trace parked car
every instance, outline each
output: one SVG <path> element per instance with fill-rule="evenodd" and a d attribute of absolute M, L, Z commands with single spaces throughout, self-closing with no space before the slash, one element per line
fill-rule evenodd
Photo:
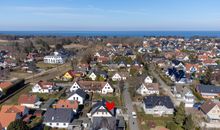
<path fill-rule="evenodd" d="M 132 112 L 132 116 L 133 118 L 137 118 L 136 112 Z"/>

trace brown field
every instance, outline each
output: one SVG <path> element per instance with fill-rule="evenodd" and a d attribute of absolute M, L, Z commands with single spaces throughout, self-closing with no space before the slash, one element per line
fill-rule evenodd
<path fill-rule="evenodd" d="M 64 45 L 63 47 L 67 49 L 70 48 L 75 48 L 82 49 L 80 48 L 84 48 L 88 47 L 83 45 L 77 44 L 72 44 L 68 45 Z M 50 45 L 50 47 L 55 48 L 55 45 Z"/>

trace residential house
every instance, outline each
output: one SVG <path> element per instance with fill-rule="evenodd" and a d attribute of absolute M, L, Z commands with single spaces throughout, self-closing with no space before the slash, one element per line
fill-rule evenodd
<path fill-rule="evenodd" d="M 122 79 L 122 77 L 118 74 L 120 73 L 115 73 L 112 77 L 112 81 L 121 81 Z"/>
<path fill-rule="evenodd" d="M 92 122 L 94 118 L 97 117 L 115 117 L 116 115 L 116 109 L 114 105 L 113 104 L 112 108 L 108 108 L 107 106 L 108 105 L 106 104 L 110 102 L 108 102 L 104 99 L 101 100 L 103 101 L 98 101 L 97 103 L 92 106 L 92 110 L 87 114 L 90 119 L 91 117 Z"/>
<path fill-rule="evenodd" d="M 11 122 L 15 121 L 16 119 L 20 119 L 19 113 L 1 113 L 0 111 L 0 127 L 2 127 L 2 129 L 0 130 L 7 130 L 7 128 Z"/>
<path fill-rule="evenodd" d="M 188 89 L 188 88 L 180 86 L 173 86 L 171 91 L 177 99 L 178 100 L 179 100 L 185 103 L 185 107 L 193 107 L 193 106 L 195 102 L 195 98 L 191 91 L 191 90 Z"/>
<path fill-rule="evenodd" d="M 60 99 L 57 103 L 53 105 L 53 108 L 57 108 L 55 109 L 60 108 L 70 108 L 76 113 L 78 109 L 79 104 L 77 100 L 72 101 L 63 99 Z"/>
<path fill-rule="evenodd" d="M 199 71 L 199 67 L 200 69 L 199 64 L 194 64 L 186 63 L 185 66 L 186 69 L 186 73 L 191 73 L 189 74 L 194 73 L 198 73 Z"/>
<path fill-rule="evenodd" d="M 67 81 L 74 79 L 76 77 L 83 77 L 84 75 L 82 72 L 78 71 L 71 70 L 69 71 L 68 71 L 64 74 L 62 78 Z"/>
<path fill-rule="evenodd" d="M 93 72 L 92 71 L 89 75 L 89 78 L 94 81 L 96 80 L 98 76 Z"/>
<path fill-rule="evenodd" d="M 39 108 L 39 106 L 41 103 L 39 98 L 35 95 L 28 94 L 25 94 L 21 95 L 18 99 L 18 104 L 22 105 L 20 106 L 25 106 L 29 108 Z"/>
<path fill-rule="evenodd" d="M 56 84 L 53 82 L 41 81 L 40 80 L 37 84 L 32 87 L 32 92 L 35 93 L 50 93 L 54 92 L 57 88 Z"/>
<path fill-rule="evenodd" d="M 176 60 L 172 60 L 172 67 L 179 68 L 185 68 L 184 64 L 180 61 Z"/>
<path fill-rule="evenodd" d="M 0 80 L 0 96 L 1 98 L 4 94 L 3 90 L 7 89 L 13 85 L 11 82 L 5 81 L 1 82 Z"/>
<path fill-rule="evenodd" d="M 77 82 L 73 82 L 75 83 L 71 86 L 70 90 L 71 92 L 75 91 L 79 88 L 83 89 L 86 92 L 95 92 L 103 94 L 113 93 L 114 92 L 114 88 L 107 82 L 91 81 L 79 81 Z"/>
<path fill-rule="evenodd" d="M 28 115 L 29 111 L 29 110 L 26 106 L 14 105 L 4 105 L 1 107 L 1 111 L 0 112 L 3 113 L 19 113 L 17 114 L 21 117 L 25 117 L 24 116 Z"/>
<path fill-rule="evenodd" d="M 87 93 L 82 90 L 83 89 L 78 88 L 76 91 L 72 91 L 72 92 L 68 98 L 67 99 L 67 100 L 72 101 L 79 101 L 77 102 L 81 105 L 83 105 L 85 100 L 86 100 L 88 96 Z"/>
<path fill-rule="evenodd" d="M 211 98 L 219 97 L 220 93 L 220 87 L 219 86 L 211 85 L 203 85 L 201 84 L 197 86 L 196 89 L 197 92 L 201 94 L 200 95 L 204 98 L 210 99 Z"/>
<path fill-rule="evenodd" d="M 209 60 L 205 60 L 202 62 L 204 66 L 209 66 L 218 65 L 214 59 L 207 59 Z"/>
<path fill-rule="evenodd" d="M 68 108 L 56 108 L 58 109 L 49 108 L 44 115 L 43 124 L 50 127 L 55 128 L 59 128 L 59 129 L 63 128 L 67 129 L 69 124 L 73 120 L 74 116 L 74 111 L 73 113 L 72 109 Z"/>
<path fill-rule="evenodd" d="M 183 98 L 185 105 L 185 107 L 193 107 L 193 106 L 195 102 L 195 97 L 191 91 L 189 91 L 186 93 L 185 94 Z"/>
<path fill-rule="evenodd" d="M 169 96 L 160 96 L 150 95 L 152 96 L 148 96 L 144 98 L 143 103 L 143 108 L 146 114 L 160 115 L 160 116 L 164 115 L 168 115 L 173 114 L 174 110 L 174 106 Z"/>
<path fill-rule="evenodd" d="M 112 77 L 112 81 L 118 81 L 125 80 L 129 77 L 129 73 L 123 72 L 116 72 Z"/>
<path fill-rule="evenodd" d="M 204 113 L 209 121 L 216 120 L 220 120 L 220 103 L 218 102 L 214 102 L 210 100 L 209 100 L 205 102 L 200 108 L 203 113 Z"/>
<path fill-rule="evenodd" d="M 17 119 L 20 119 L 28 114 L 28 109 L 26 107 L 15 105 L 3 105 L 0 112 L 0 127 L 2 127 L 1 130 L 6 130 L 9 124 Z"/>
<path fill-rule="evenodd" d="M 88 75 L 89 78 L 94 81 L 97 80 L 99 80 L 99 77 L 102 77 L 105 81 L 108 77 L 108 76 L 107 72 L 103 71 L 94 70 L 90 70 L 89 74 Z"/>
<path fill-rule="evenodd" d="M 144 83 L 153 83 L 153 79 L 149 76 L 148 76 L 144 79 Z"/>
<path fill-rule="evenodd" d="M 137 93 L 142 95 L 143 96 L 154 94 L 159 94 L 159 84 L 157 83 L 142 83 L 140 87 L 137 89 Z"/>
<path fill-rule="evenodd" d="M 176 83 L 178 83 L 182 84 L 187 83 L 186 74 L 185 76 L 185 71 L 181 69 L 179 70 L 178 70 L 174 67 L 172 68 L 168 68 L 167 73 L 166 71 L 166 75 L 168 75 L 171 79 L 173 81 Z"/>

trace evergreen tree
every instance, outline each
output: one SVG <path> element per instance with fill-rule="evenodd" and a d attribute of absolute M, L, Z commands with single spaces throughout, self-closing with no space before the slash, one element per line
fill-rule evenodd
<path fill-rule="evenodd" d="M 48 126 L 44 126 L 44 130 L 51 130 L 51 127 Z"/>
<path fill-rule="evenodd" d="M 166 124 L 166 127 L 171 130 L 177 130 L 178 128 L 177 124 L 174 122 L 170 122 Z"/>
<path fill-rule="evenodd" d="M 179 106 L 177 108 L 175 114 L 174 120 L 176 124 L 182 126 L 184 122 L 185 118 L 185 105 L 182 101 Z"/>
<path fill-rule="evenodd" d="M 210 68 L 209 67 L 206 71 L 205 78 L 204 76 L 203 83 L 206 84 L 211 84 L 212 76 L 212 69 Z"/>
<path fill-rule="evenodd" d="M 195 129 L 194 123 L 192 117 L 192 115 L 188 115 L 186 118 L 185 124 L 184 127 L 185 130 L 191 130 Z"/>
<path fill-rule="evenodd" d="M 24 121 L 23 123 L 23 121 L 19 119 L 20 120 L 16 120 L 12 122 L 11 122 L 7 128 L 7 130 L 29 130 L 29 128 L 25 123 Z"/>

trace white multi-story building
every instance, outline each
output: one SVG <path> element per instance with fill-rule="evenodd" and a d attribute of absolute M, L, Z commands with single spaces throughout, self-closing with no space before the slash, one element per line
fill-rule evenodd
<path fill-rule="evenodd" d="M 54 55 L 49 55 L 44 57 L 44 63 L 53 64 L 64 64 L 66 62 L 67 58 L 66 56 L 62 55 L 57 52 L 54 52 Z"/>

